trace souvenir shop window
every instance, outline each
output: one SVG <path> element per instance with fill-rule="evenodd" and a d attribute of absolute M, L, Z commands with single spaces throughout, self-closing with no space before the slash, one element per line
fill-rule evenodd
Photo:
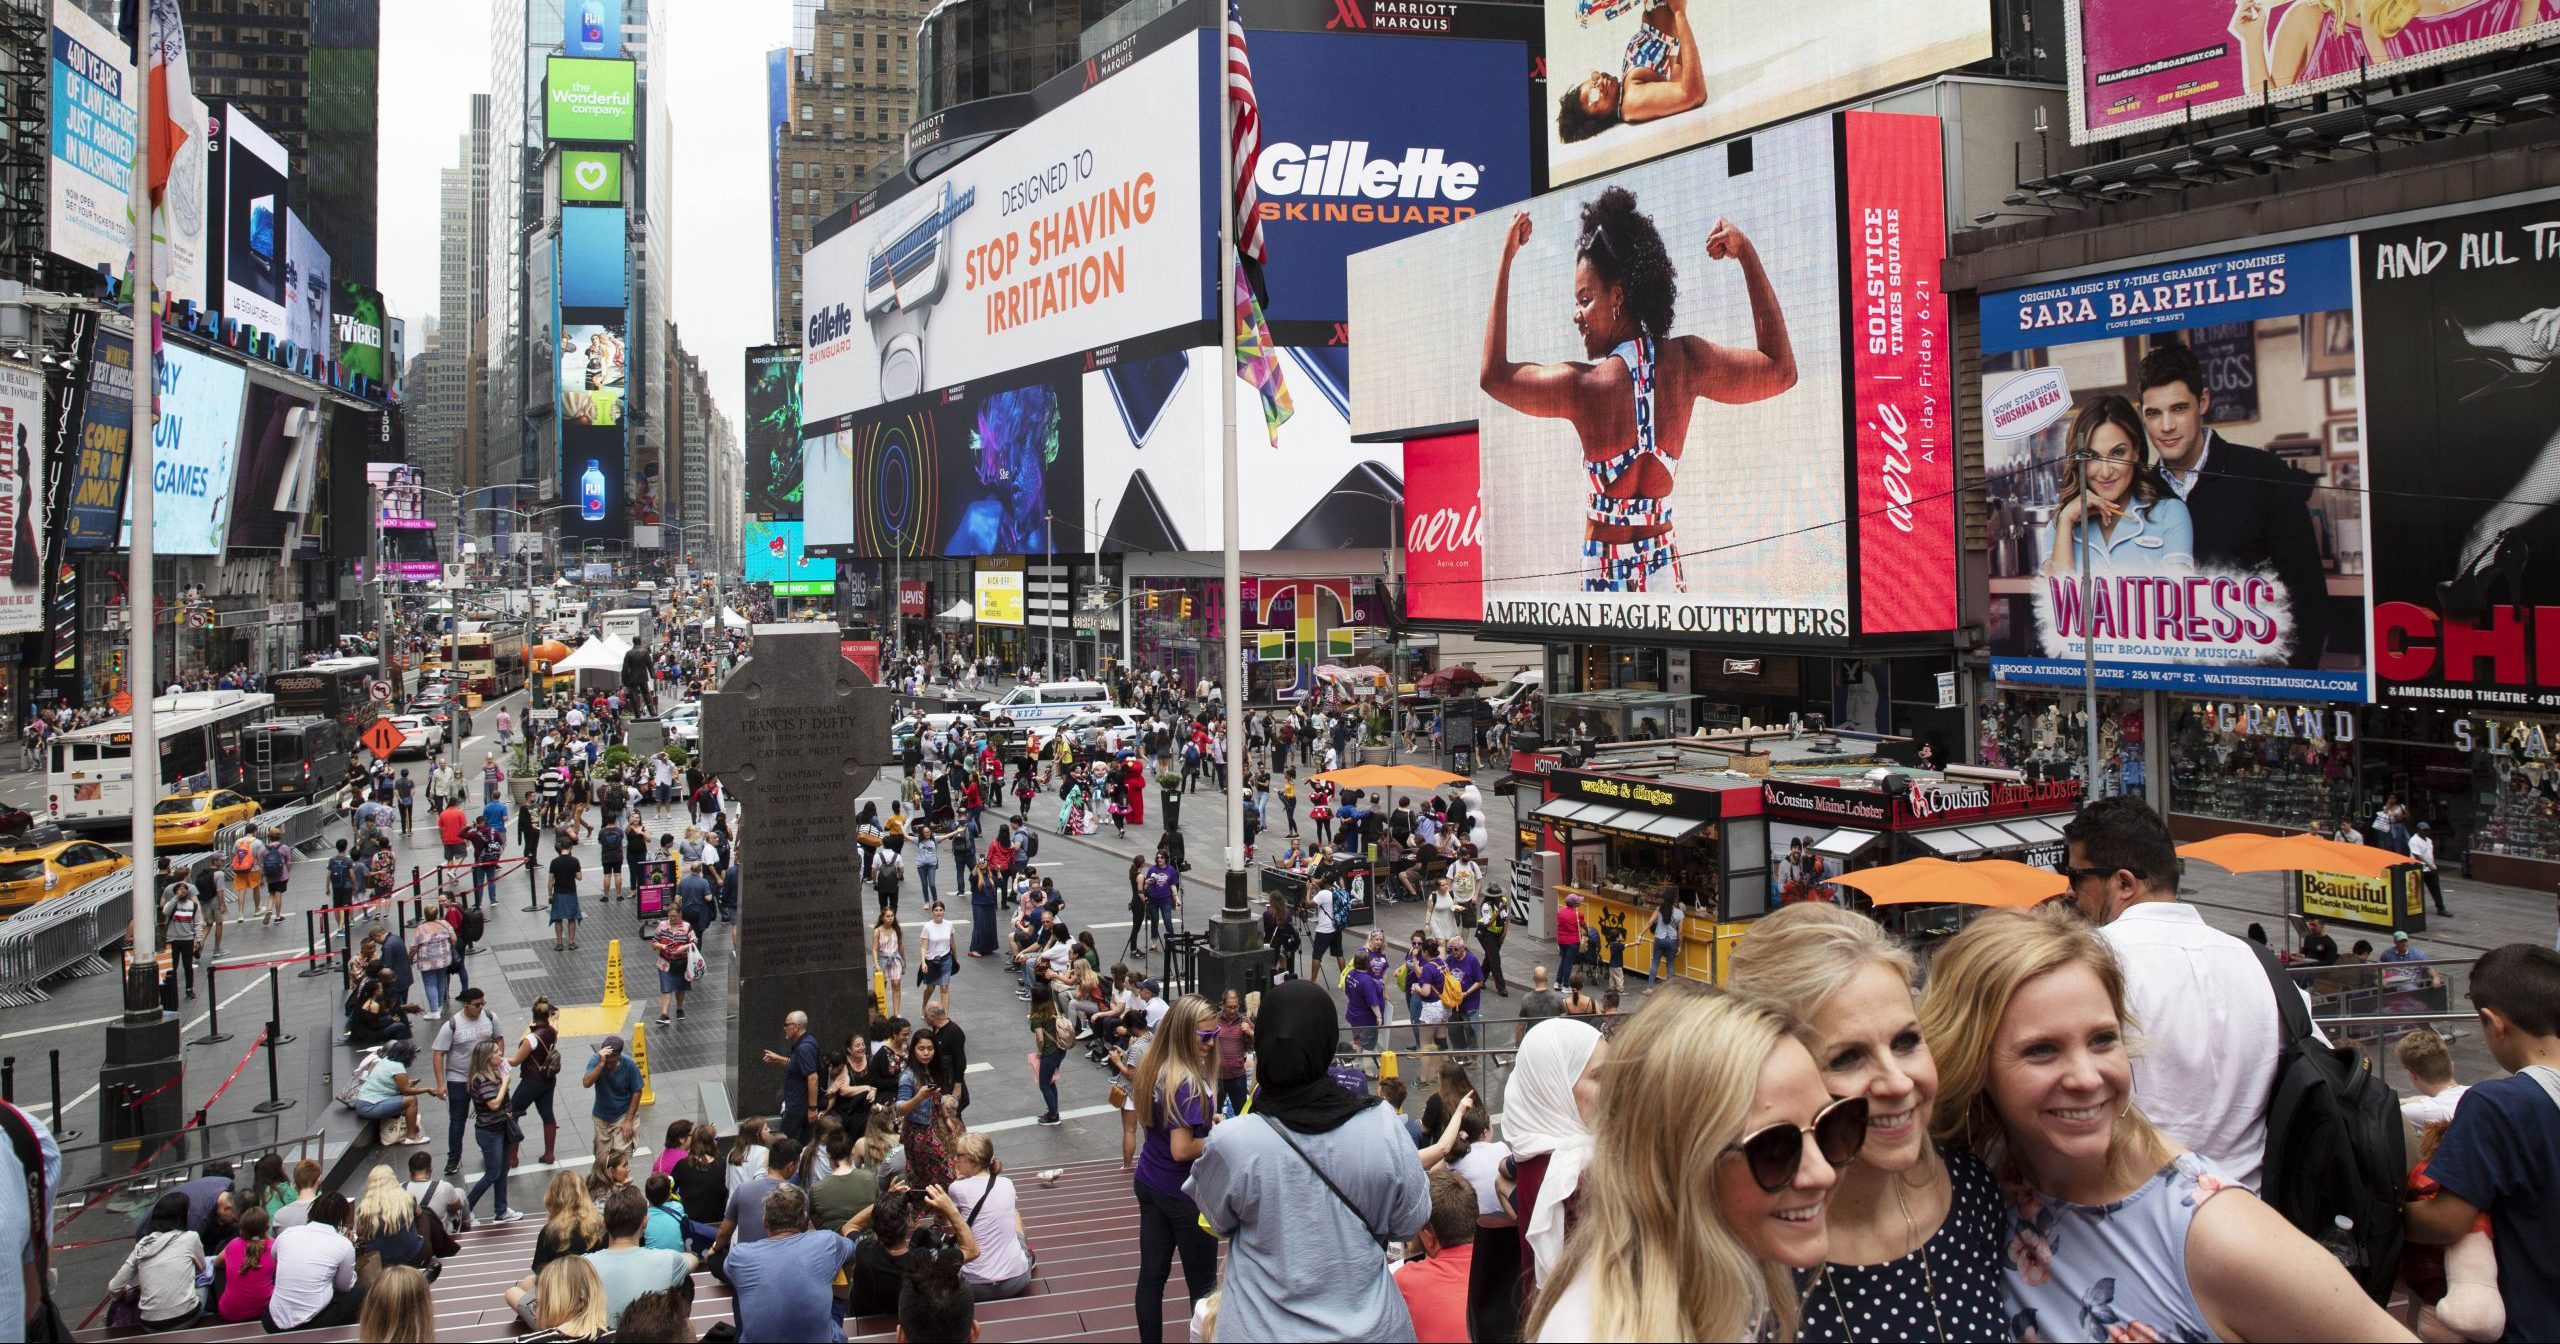
<path fill-rule="evenodd" d="M 2082 779 L 2090 798 L 2143 793 L 2145 786 L 2144 744 L 2145 724 L 2139 696 L 2109 694 L 2098 696 L 2100 765 L 2096 781 L 2086 779 L 2085 697 L 2078 693 L 2002 688 L 1984 706 L 1976 749 L 1977 765 L 2020 770 L 2036 780 Z"/>
<path fill-rule="evenodd" d="M 2326 709 L 2297 713 L 2285 707 L 2264 708 L 2213 702 L 2173 702 L 2169 751 L 2172 812 L 2281 828 L 2327 831 L 2357 813 L 2359 805 L 2354 745 L 2317 732 L 2330 717 Z"/>
<path fill-rule="evenodd" d="M 2472 850 L 2547 861 L 2560 861 L 2560 761 L 2553 758 L 2553 747 L 2560 744 L 2560 722 L 2521 720 L 2473 720 L 2476 725 L 2475 777 L 2495 784 L 2483 821 L 2469 842 Z"/>

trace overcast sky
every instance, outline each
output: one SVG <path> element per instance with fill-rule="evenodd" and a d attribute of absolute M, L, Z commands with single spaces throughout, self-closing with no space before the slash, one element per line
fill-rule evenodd
<path fill-rule="evenodd" d="M 675 145 L 674 313 L 685 345 L 708 372 L 720 412 L 736 427 L 743 400 L 743 348 L 771 340 L 770 241 L 765 120 L 765 52 L 790 42 L 790 0 L 663 0 L 662 39 L 652 86 L 670 91 Z M 379 201 L 379 280 L 395 311 L 417 332 L 438 307 L 439 169 L 458 165 L 457 148 L 468 129 L 468 95 L 489 90 L 490 18 L 486 0 L 441 4 L 396 0 L 383 5 Z"/>

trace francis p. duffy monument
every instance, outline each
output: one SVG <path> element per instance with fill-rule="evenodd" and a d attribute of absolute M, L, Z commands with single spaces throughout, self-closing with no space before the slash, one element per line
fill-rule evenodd
<path fill-rule="evenodd" d="M 745 812 L 737 849 L 743 860 L 735 1013 L 728 1027 L 729 1083 L 737 1114 L 776 1113 L 783 1069 L 763 1061 L 763 1051 L 780 1046 L 785 1015 L 797 1010 L 835 1030 L 869 1020 L 866 926 L 850 825 L 859 797 L 888 759 L 893 696 L 842 655 L 838 626 L 816 622 L 755 625 L 751 656 L 705 699 L 701 742 L 704 767 L 740 798 Z"/>

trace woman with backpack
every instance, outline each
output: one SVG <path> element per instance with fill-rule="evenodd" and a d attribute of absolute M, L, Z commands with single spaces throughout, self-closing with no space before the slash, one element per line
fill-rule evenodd
<path fill-rule="evenodd" d="M 682 1013 L 685 995 L 693 981 L 698 960 L 698 936 L 680 904 L 666 912 L 652 937 L 651 946 L 656 957 L 661 998 L 661 1008 L 655 1024 L 664 1029 L 672 1024 L 670 1005 L 675 1013 Z"/>
<path fill-rule="evenodd" d="M 557 1081 L 562 1065 L 557 1030 L 551 1025 L 555 1010 L 548 997 L 539 997 L 530 1008 L 530 1021 L 510 1061 L 517 1080 L 508 1109 L 518 1126 L 510 1145 L 522 1144 L 520 1121 L 530 1111 L 539 1109 L 545 1141 L 540 1163 L 553 1163 L 558 1124 L 554 1107 Z"/>

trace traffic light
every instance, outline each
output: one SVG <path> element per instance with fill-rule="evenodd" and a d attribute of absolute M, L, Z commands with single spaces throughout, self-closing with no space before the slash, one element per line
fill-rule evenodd
<path fill-rule="evenodd" d="M 1181 619 L 1188 620 L 1192 618 L 1193 601 L 1189 596 L 1185 595 L 1180 598 L 1179 615 Z"/>

